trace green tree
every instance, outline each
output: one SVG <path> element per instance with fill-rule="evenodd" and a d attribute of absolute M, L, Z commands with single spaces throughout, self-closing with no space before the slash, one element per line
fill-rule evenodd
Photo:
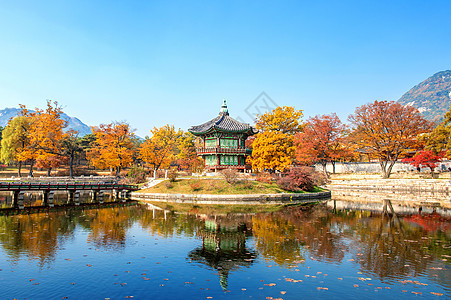
<path fill-rule="evenodd" d="M 17 161 L 19 165 L 18 172 L 18 176 L 21 177 L 21 169 L 22 163 L 28 159 L 28 155 L 24 154 L 28 152 L 27 148 L 30 143 L 28 134 L 30 127 L 30 119 L 24 116 L 19 116 L 9 121 L 8 125 L 2 130 L 2 137 L 1 144 L 0 159 L 5 163 L 9 163 L 13 161 Z"/>

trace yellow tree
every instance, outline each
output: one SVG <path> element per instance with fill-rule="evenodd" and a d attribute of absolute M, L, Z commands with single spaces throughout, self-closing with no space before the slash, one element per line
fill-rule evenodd
<path fill-rule="evenodd" d="M 302 110 L 295 110 L 294 107 L 282 106 L 284 107 L 278 107 L 270 112 L 261 115 L 257 117 L 256 127 L 259 131 L 255 139 L 252 143 L 252 156 L 248 158 L 248 162 L 252 165 L 253 169 L 275 171 L 283 171 L 291 165 L 294 158 L 295 151 L 294 142 L 294 135 L 298 132 L 302 131 L 303 127 L 301 120 L 303 115 Z"/>
<path fill-rule="evenodd" d="M 28 151 L 28 147 L 30 143 L 29 138 L 28 132 L 30 127 L 30 118 L 23 116 L 18 116 L 8 121 L 7 125 L 2 132 L 1 148 L 0 157 L 1 161 L 8 163 L 12 161 L 18 161 L 18 176 L 21 177 L 21 169 L 22 163 L 26 161 L 28 158 L 24 153 Z"/>
<path fill-rule="evenodd" d="M 443 121 L 435 128 L 430 133 L 425 135 L 421 137 L 421 140 L 426 142 L 426 149 L 434 151 L 435 154 L 442 153 L 440 152 L 445 151 L 446 157 L 451 157 L 451 106 L 449 112 L 445 113 Z"/>
<path fill-rule="evenodd" d="M 181 168 L 191 170 L 192 172 L 196 172 L 202 169 L 204 164 L 202 159 L 197 155 L 196 148 L 196 137 L 189 132 L 185 132 L 180 138 L 180 141 L 178 146 L 177 161 Z"/>
<path fill-rule="evenodd" d="M 139 149 L 140 154 L 139 158 L 152 167 L 156 176 L 157 169 L 164 169 L 169 167 L 171 163 L 176 159 L 175 155 L 183 133 L 181 130 L 175 130 L 174 125 L 168 125 L 158 128 L 154 127 L 151 131 L 152 136 L 146 139 Z"/>
<path fill-rule="evenodd" d="M 102 124 L 98 127 L 92 127 L 93 134 L 95 135 L 95 140 L 91 148 L 87 153 L 87 158 L 92 165 L 100 169 L 105 169 L 109 168 L 115 171 L 118 176 L 122 168 L 130 166 L 133 161 L 133 146 L 134 134 L 127 123 L 114 123 L 106 124 Z"/>

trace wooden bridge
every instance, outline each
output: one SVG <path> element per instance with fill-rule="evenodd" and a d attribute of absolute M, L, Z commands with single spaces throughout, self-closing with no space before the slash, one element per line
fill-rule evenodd
<path fill-rule="evenodd" d="M 67 191 L 68 195 L 68 203 L 72 204 L 79 205 L 80 191 L 91 191 L 92 199 L 94 202 L 103 203 L 104 191 L 112 191 L 115 199 L 121 199 L 124 201 L 131 198 L 131 192 L 139 189 L 137 185 L 120 184 L 109 182 L 98 182 L 94 183 L 88 182 L 67 182 L 63 183 L 45 182 L 0 182 L 0 192 L 11 192 L 13 197 L 13 206 L 20 209 L 24 209 L 24 193 L 30 191 L 41 191 L 43 194 L 43 205 L 46 206 L 53 207 L 54 205 L 53 199 L 55 191 Z"/>

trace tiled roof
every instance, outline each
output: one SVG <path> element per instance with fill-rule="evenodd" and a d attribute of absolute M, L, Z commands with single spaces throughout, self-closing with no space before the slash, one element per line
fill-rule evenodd
<path fill-rule="evenodd" d="M 219 116 L 203 124 L 189 128 L 189 131 L 194 134 L 197 135 L 211 131 L 222 131 L 242 133 L 246 132 L 249 135 L 254 135 L 257 131 L 256 129 L 248 124 L 240 122 L 230 117 L 227 112 L 221 112 Z"/>

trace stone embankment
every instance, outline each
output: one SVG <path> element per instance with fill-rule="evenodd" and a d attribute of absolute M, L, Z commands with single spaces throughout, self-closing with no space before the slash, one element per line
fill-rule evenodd
<path fill-rule="evenodd" d="M 360 202 L 381 202 L 385 199 L 390 199 L 393 204 L 411 206 L 439 206 L 445 208 L 451 208 L 451 180 L 423 179 L 363 179 L 361 180 L 334 180 L 326 187 L 331 190 L 333 199 Z"/>
<path fill-rule="evenodd" d="M 237 204 L 241 205 L 246 204 L 252 205 L 265 204 L 274 204 L 278 205 L 283 204 L 297 204 L 315 202 L 331 198 L 331 191 L 324 191 L 326 192 L 310 193 L 303 193 L 299 194 L 295 193 L 273 194 L 255 194 L 233 195 L 221 195 L 199 194 L 173 194 L 151 193 L 144 193 L 136 192 L 132 193 L 131 199 L 141 201 L 184 203 L 191 204 Z"/>

